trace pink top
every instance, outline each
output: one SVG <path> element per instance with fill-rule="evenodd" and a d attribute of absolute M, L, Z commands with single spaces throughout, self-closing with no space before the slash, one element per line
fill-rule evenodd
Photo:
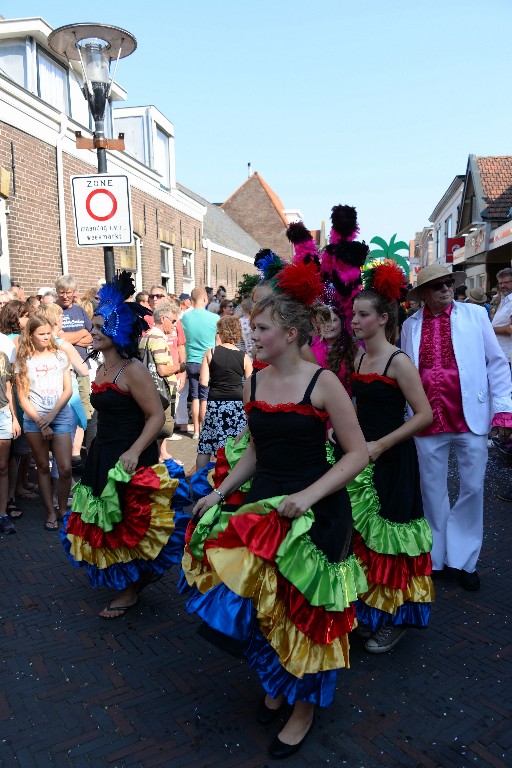
<path fill-rule="evenodd" d="M 318 363 L 323 368 L 328 369 L 327 360 L 329 349 L 326 343 L 319 337 L 315 337 L 311 344 L 311 349 Z M 352 396 L 351 380 L 345 363 L 342 359 L 337 375 L 350 397 Z"/>
<path fill-rule="evenodd" d="M 444 433 L 464 433 L 470 431 L 464 418 L 459 373 L 452 344 L 450 320 L 451 306 L 435 317 L 426 306 L 424 306 L 419 359 L 419 372 L 424 389 L 433 411 L 433 422 L 418 435 L 420 436 L 432 435 Z"/>

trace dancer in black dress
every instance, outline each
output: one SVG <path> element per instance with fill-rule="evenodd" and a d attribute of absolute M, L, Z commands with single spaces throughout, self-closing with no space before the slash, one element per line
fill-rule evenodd
<path fill-rule="evenodd" d="M 337 669 L 348 666 L 348 635 L 355 618 L 353 602 L 367 587 L 359 564 L 351 549 L 351 515 L 346 486 L 368 463 L 367 451 L 349 398 L 335 375 L 301 359 L 300 352 L 311 330 L 311 308 L 287 295 L 273 293 L 254 306 L 252 317 L 254 346 L 259 359 L 270 365 L 254 374 L 243 389 L 251 436 L 249 447 L 221 485 L 197 503 L 182 564 L 191 592 L 187 609 L 198 614 L 210 627 L 238 640 L 249 663 L 256 669 L 266 695 L 258 712 L 258 721 L 269 724 L 285 701 L 293 707 L 292 715 L 269 748 L 273 757 L 287 757 L 298 750 L 313 724 L 314 705 L 326 706 L 333 702 Z M 331 468 L 325 457 L 325 431 L 327 418 L 334 424 L 345 456 Z M 223 500 L 252 478 L 252 485 L 241 508 L 226 507 Z"/>
<path fill-rule="evenodd" d="M 74 488 L 72 511 L 65 521 L 62 541 L 73 565 L 86 567 L 93 588 L 101 586 L 116 590 L 117 594 L 99 616 L 106 619 L 118 618 L 137 603 L 140 588 L 160 577 L 172 564 L 170 537 L 174 529 L 174 515 L 169 502 L 179 481 L 170 479 L 165 464 L 159 464 L 156 438 L 164 422 L 163 408 L 149 370 L 137 359 L 139 335 L 147 325 L 142 319 L 145 309 L 125 300 L 134 293 L 133 283 L 126 272 L 100 290 L 100 302 L 92 321 L 93 350 L 104 355 L 92 387 L 91 402 L 98 412 L 97 435 L 91 446 L 81 480 Z"/>
<path fill-rule="evenodd" d="M 408 626 L 425 627 L 428 623 L 433 595 L 430 553 L 432 542 L 431 530 L 424 516 L 420 489 L 418 463 L 413 436 L 432 422 L 432 412 L 416 369 L 408 357 L 388 341 L 396 337 L 397 305 L 404 279 L 399 267 L 390 262 L 384 262 L 363 277 L 367 289 L 358 294 L 354 302 L 353 329 L 357 339 L 365 342 L 366 352 L 360 350 L 356 360 L 356 372 L 353 376 L 353 392 L 357 405 L 357 415 L 368 446 L 371 463 L 349 486 L 355 530 L 353 548 L 364 564 L 370 589 L 357 602 L 358 631 L 366 640 L 365 647 L 369 652 L 382 653 L 394 647 Z M 406 400 L 414 413 L 413 417 L 404 423 Z"/>

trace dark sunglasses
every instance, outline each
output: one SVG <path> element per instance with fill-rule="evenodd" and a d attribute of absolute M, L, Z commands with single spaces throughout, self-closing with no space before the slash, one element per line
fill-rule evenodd
<path fill-rule="evenodd" d="M 158 293 L 160 294 L 151 294 L 149 297 L 149 299 L 160 299 L 165 297 L 165 294 L 164 294 Z"/>
<path fill-rule="evenodd" d="M 433 283 L 429 285 L 430 288 L 435 291 L 440 290 L 445 286 L 448 288 L 452 288 L 455 284 L 455 280 L 453 279 L 446 279 L 446 280 Z"/>

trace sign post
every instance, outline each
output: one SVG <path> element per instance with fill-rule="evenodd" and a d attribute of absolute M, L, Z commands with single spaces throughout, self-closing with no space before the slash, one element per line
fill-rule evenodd
<path fill-rule="evenodd" d="M 93 247 L 102 246 L 111 248 L 115 245 L 132 245 L 133 239 L 130 194 L 128 177 L 123 175 L 95 174 L 90 176 L 71 176 L 71 182 L 73 206 L 77 244 L 81 247 Z"/>

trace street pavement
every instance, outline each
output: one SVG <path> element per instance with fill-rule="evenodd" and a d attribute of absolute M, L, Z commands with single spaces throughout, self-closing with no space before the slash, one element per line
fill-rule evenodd
<path fill-rule="evenodd" d="M 267 747 L 280 725 L 260 726 L 254 718 L 261 694 L 256 675 L 240 660 L 225 655 L 197 635 L 198 621 L 185 613 L 183 598 L 178 594 L 176 570 L 145 590 L 137 606 L 120 619 L 105 622 L 96 615 L 109 602 L 107 591 L 91 589 L 83 571 L 69 566 L 56 533 L 43 531 L 44 512 L 38 500 L 22 502 L 24 512 L 16 535 L 0 536 L 1 597 L 0 602 L 0 763 L 3 768 L 154 768 L 262 768 L 276 764 L 267 755 Z M 357 636 L 351 640 L 351 670 L 339 672 L 336 705 L 318 713 L 315 727 L 300 753 L 287 761 L 289 768 L 321 767 L 502 768 L 512 765 L 512 629 L 510 617 L 512 585 L 512 505 L 496 500 L 495 491 L 512 483 L 511 467 L 497 449 L 491 449 L 485 492 L 485 541 L 479 567 L 482 583 L 480 592 L 463 592 L 452 573 L 435 578 L 437 596 L 428 630 L 410 630 L 391 653 L 368 655 Z M 167 445 L 191 469 L 197 443 L 188 436 Z M 449 483 L 454 489 L 458 479 L 452 469 Z"/>

